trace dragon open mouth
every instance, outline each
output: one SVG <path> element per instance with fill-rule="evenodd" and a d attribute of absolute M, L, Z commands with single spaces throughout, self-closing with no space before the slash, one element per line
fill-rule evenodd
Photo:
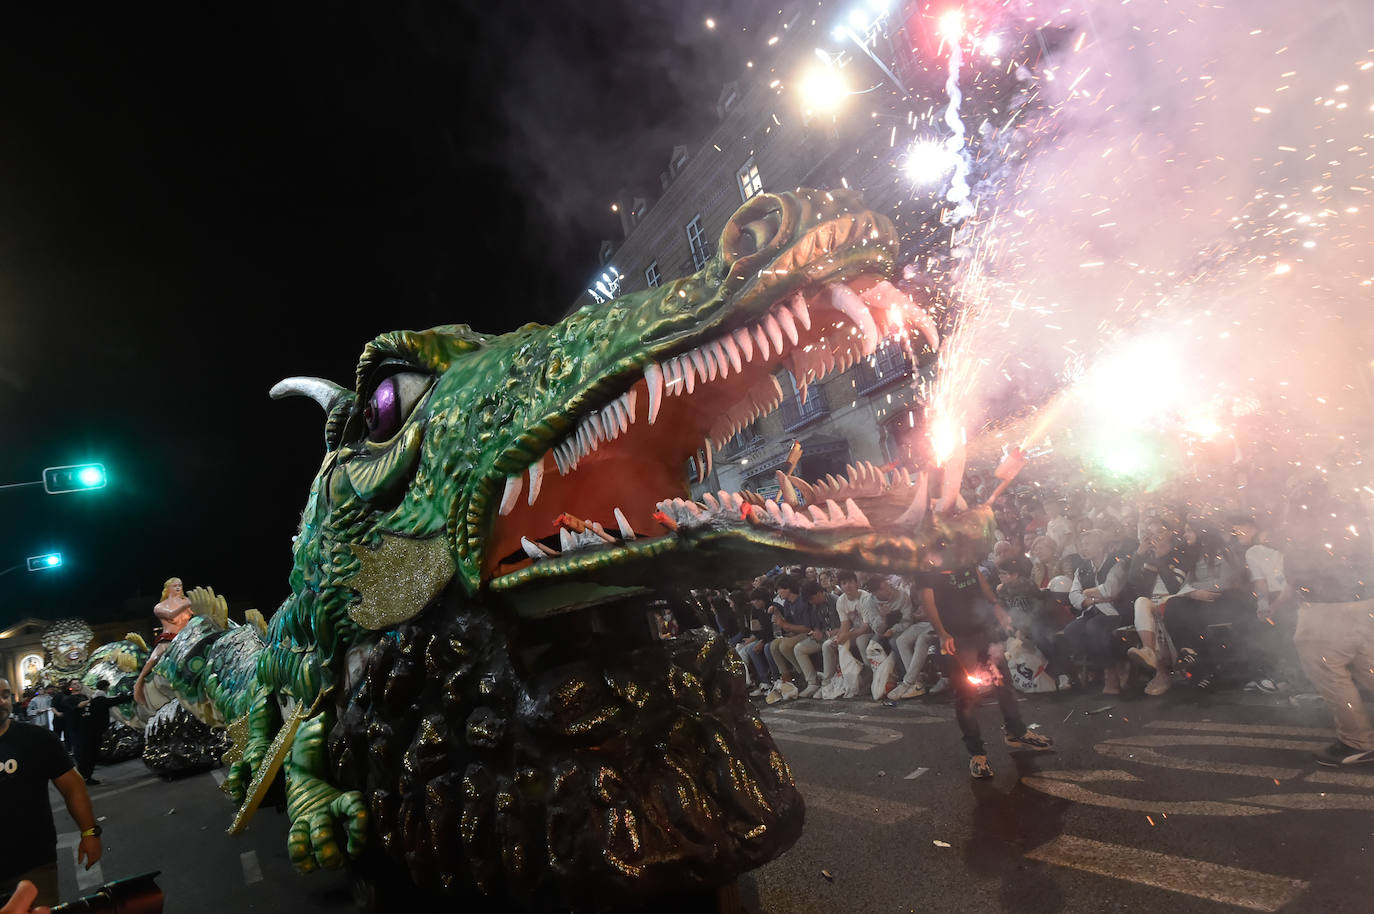
<path fill-rule="evenodd" d="M 865 532 L 924 506 L 924 483 L 904 472 L 885 473 L 869 463 L 851 468 L 848 479 L 829 478 L 811 483 L 779 474 L 783 499 L 772 503 L 751 492 L 706 493 L 700 503 L 688 500 L 691 477 L 702 482 L 711 472 L 715 453 L 744 427 L 781 407 L 793 382 L 803 402 L 809 386 L 872 355 L 886 339 L 908 346 L 939 346 L 935 325 L 924 310 L 880 275 L 866 269 L 852 276 L 828 275 L 763 308 L 734 309 L 715 324 L 619 382 L 621 392 L 577 416 L 575 425 L 524 473 L 507 478 L 497 507 L 485 573 L 496 590 L 664 552 L 678 535 L 709 528 L 714 532 L 771 528 L 773 539 L 817 547 Z M 825 262 L 830 250 L 860 232 L 878 233 L 874 224 L 851 218 L 813 230 L 814 244 L 799 243 L 774 267 L 777 273 Z"/>

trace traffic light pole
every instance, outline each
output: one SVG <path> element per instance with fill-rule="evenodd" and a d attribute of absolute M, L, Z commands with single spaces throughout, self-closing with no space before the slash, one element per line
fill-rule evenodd
<path fill-rule="evenodd" d="M 17 570 L 26 566 L 26 563 L 20 563 L 7 568 L 0 572 L 0 578 L 7 574 L 15 570 Z"/>
<path fill-rule="evenodd" d="M 37 481 L 18 483 L 0 484 L 0 490 L 25 487 L 38 486 L 44 485 L 42 480 L 37 480 Z"/>

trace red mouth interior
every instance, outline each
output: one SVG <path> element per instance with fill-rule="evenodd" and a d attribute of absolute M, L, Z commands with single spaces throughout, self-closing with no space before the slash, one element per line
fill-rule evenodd
<path fill-rule="evenodd" d="M 835 355 L 834 371 L 841 371 L 861 357 L 862 339 L 847 317 L 830 304 L 830 295 L 820 288 L 805 296 L 812 323 L 809 330 L 797 323 L 798 341 L 794 346 L 785 336 L 782 356 L 771 347 L 766 361 L 758 346 L 741 370 L 706 383 L 698 381 L 692 394 L 669 395 L 666 382 L 661 408 L 653 425 L 648 424 L 648 385 L 642 376 L 633 383 L 637 415 L 627 431 L 583 457 L 566 476 L 559 473 L 551 454 L 544 458 L 545 472 L 536 504 L 527 505 L 528 479 L 511 513 L 495 517 L 484 564 L 484 577 L 508 574 L 531 563 L 521 547 L 521 537 L 540 541 L 558 550 L 558 517 L 566 513 L 588 522 L 598 521 L 612 537 L 619 533 L 613 511 L 618 506 L 639 538 L 666 535 L 670 532 L 654 516 L 659 500 L 688 496 L 687 461 L 703 447 L 703 439 L 720 426 L 721 417 L 760 389 L 759 384 L 781 368 L 793 369 L 795 354 L 827 351 Z M 883 338 L 912 333 L 908 327 L 882 307 L 869 310 Z M 847 281 L 847 285 L 860 292 L 876 281 L 870 277 Z M 699 344 L 718 337 L 721 331 L 710 331 L 695 341 Z M 495 515 L 501 492 L 495 491 L 491 511 Z M 765 415 L 771 403 L 758 403 Z M 815 361 L 803 354 L 804 363 Z"/>

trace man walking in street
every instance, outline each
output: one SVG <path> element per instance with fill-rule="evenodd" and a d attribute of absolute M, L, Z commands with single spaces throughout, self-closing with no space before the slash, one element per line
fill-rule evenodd
<path fill-rule="evenodd" d="M 1374 692 L 1374 546 L 1368 520 L 1359 510 L 1358 502 L 1337 497 L 1322 479 L 1300 486 L 1289 499 L 1285 527 L 1288 545 L 1284 552 L 1288 586 L 1299 605 L 1295 644 L 1304 672 L 1334 712 L 1337 742 L 1315 754 L 1317 763 L 1330 767 L 1374 766 L 1374 728 L 1360 689 Z"/>
<path fill-rule="evenodd" d="M 88 869 L 100 860 L 103 850 L 87 787 L 54 734 L 46 729 L 12 720 L 12 693 L 9 681 L 0 677 L 0 808 L 3 812 L 5 828 L 0 828 L 0 899 L 8 898 L 20 880 L 31 882 L 38 888 L 37 904 L 52 905 L 57 903 L 56 829 L 49 804 L 48 781 L 57 787 L 80 833 L 78 860 Z"/>

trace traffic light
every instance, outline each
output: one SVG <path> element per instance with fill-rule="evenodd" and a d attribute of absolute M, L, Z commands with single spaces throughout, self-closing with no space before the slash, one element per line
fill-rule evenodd
<path fill-rule="evenodd" d="M 62 557 L 60 553 L 51 553 L 42 555 L 27 557 L 27 570 L 31 572 L 50 570 L 56 569 L 62 565 Z"/>
<path fill-rule="evenodd" d="M 99 463 L 86 464 L 51 467 L 45 468 L 43 472 L 43 483 L 45 491 L 49 494 L 60 494 L 104 488 L 107 483 L 105 468 Z"/>

